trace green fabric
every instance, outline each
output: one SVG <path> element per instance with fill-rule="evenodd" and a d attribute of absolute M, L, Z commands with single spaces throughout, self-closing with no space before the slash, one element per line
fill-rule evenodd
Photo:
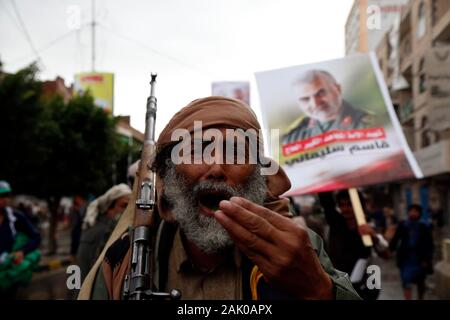
<path fill-rule="evenodd" d="M 349 278 L 347 274 L 343 272 L 339 271 L 333 267 L 332 263 L 326 252 L 324 248 L 323 241 L 316 233 L 307 228 L 309 237 L 314 249 L 318 256 L 322 266 L 327 273 L 330 277 L 333 283 L 335 291 L 335 299 L 338 300 L 361 300 L 361 299 L 353 287 Z"/>
<path fill-rule="evenodd" d="M 108 292 L 106 286 L 102 269 L 101 265 L 99 269 L 98 269 L 96 277 L 94 281 L 94 285 L 93 286 L 91 299 L 94 300 L 108 300 L 109 298 Z"/>
<path fill-rule="evenodd" d="M 11 193 L 12 190 L 11 189 L 10 185 L 7 181 L 3 180 L 1 180 L 0 183 L 0 194 L 7 193 Z"/>
<path fill-rule="evenodd" d="M 0 188 L 0 194 L 4 193 L 8 193 L 12 191 L 11 190 L 6 188 Z"/>
<path fill-rule="evenodd" d="M 91 268 L 95 263 L 110 235 L 115 226 L 116 221 L 109 218 L 102 214 L 98 219 L 95 225 L 83 231 L 81 237 L 77 255 L 77 261 L 80 268 L 83 282 Z"/>
<path fill-rule="evenodd" d="M 9 256 L 0 266 L 0 291 L 6 291 L 17 285 L 27 286 L 31 282 L 32 274 L 38 265 L 41 255 L 39 250 L 35 250 L 25 255 L 23 260 L 20 264 L 14 265 L 13 262 L 13 256 L 11 253 Z M 22 233 L 18 233 L 15 238 L 15 240 L 12 251 L 13 252 L 19 251 L 28 241 L 27 236 Z"/>

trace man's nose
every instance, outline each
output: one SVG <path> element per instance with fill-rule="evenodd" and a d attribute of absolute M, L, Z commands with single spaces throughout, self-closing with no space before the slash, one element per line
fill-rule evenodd
<path fill-rule="evenodd" d="M 210 165 L 209 166 L 209 167 L 205 177 L 207 180 L 222 181 L 226 181 L 226 176 L 225 172 L 224 167 L 225 164 L 214 163 Z"/>
<path fill-rule="evenodd" d="M 319 98 L 315 96 L 314 96 L 310 98 L 310 105 L 312 108 L 316 108 L 319 104 L 320 106 L 320 98 Z"/>

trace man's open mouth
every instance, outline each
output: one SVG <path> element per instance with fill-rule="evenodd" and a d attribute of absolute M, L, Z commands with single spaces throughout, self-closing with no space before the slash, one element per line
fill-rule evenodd
<path fill-rule="evenodd" d="M 199 207 L 205 214 L 212 216 L 214 215 L 214 212 L 218 210 L 220 201 L 225 200 L 229 200 L 232 195 L 226 191 L 212 190 L 203 190 L 205 191 L 200 191 L 197 197 L 198 201 Z"/>

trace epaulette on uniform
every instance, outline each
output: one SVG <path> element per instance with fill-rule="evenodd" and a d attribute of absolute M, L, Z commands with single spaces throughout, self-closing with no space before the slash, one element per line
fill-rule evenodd
<path fill-rule="evenodd" d="M 294 130 L 304 122 L 307 117 L 305 116 L 301 116 L 291 123 L 281 132 L 282 136 L 285 135 L 289 134 L 290 132 Z"/>

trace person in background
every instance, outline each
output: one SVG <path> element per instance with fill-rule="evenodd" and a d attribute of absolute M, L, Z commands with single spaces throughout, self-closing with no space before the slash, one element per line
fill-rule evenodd
<path fill-rule="evenodd" d="M 386 229 L 386 218 L 384 214 L 383 208 L 378 205 L 371 203 L 369 208 L 367 208 L 367 212 L 368 220 L 369 221 L 374 225 L 375 229 L 378 233 L 384 234 L 384 233 Z"/>
<path fill-rule="evenodd" d="M 29 221 L 37 228 L 39 223 L 39 218 L 34 213 L 32 209 L 32 207 L 30 203 L 19 202 L 16 208 L 19 211 L 26 215 Z"/>
<path fill-rule="evenodd" d="M 134 182 L 139 165 L 139 160 L 136 161 L 128 167 L 127 174 L 127 183 L 130 188 L 133 188 Z"/>
<path fill-rule="evenodd" d="M 389 207 L 384 207 L 383 209 L 383 213 L 385 217 L 386 225 L 386 227 L 384 231 L 384 236 L 387 241 L 391 241 L 391 240 L 394 236 L 397 228 L 398 222 L 393 209 Z"/>
<path fill-rule="evenodd" d="M 433 239 L 431 231 L 429 227 L 420 221 L 422 214 L 422 206 L 415 204 L 408 207 L 408 220 L 400 223 L 393 238 L 390 243 L 390 251 L 397 251 L 397 265 L 399 266 L 405 300 L 412 300 L 412 284 L 417 284 L 418 294 L 418 299 L 423 300 L 426 288 L 425 283 L 426 275 L 432 273 Z"/>
<path fill-rule="evenodd" d="M 81 236 L 80 244 L 77 255 L 77 262 L 80 268 L 82 279 L 86 276 L 92 266 L 95 262 L 121 215 L 127 206 L 131 195 L 131 190 L 129 186 L 125 184 L 119 184 L 111 188 L 104 194 L 89 204 L 83 223 L 83 230 Z"/>
<path fill-rule="evenodd" d="M 86 212 L 86 201 L 80 196 L 75 196 L 73 200 L 73 204 L 70 212 L 71 234 L 71 246 L 70 253 L 73 260 L 75 260 L 76 256 L 80 243 L 82 229 L 83 219 Z"/>
<path fill-rule="evenodd" d="M 26 286 L 31 280 L 32 272 L 37 265 L 40 259 L 40 253 L 38 249 L 41 239 L 41 237 L 38 231 L 29 220 L 25 214 L 16 210 L 9 206 L 11 198 L 12 190 L 8 182 L 2 180 L 0 183 L 0 298 L 13 298 L 15 293 L 19 286 Z"/>
<path fill-rule="evenodd" d="M 324 210 L 325 216 L 329 226 L 328 249 L 328 253 L 333 264 L 336 268 L 349 274 L 355 289 L 362 298 L 366 300 L 375 300 L 379 294 L 379 290 L 375 289 L 369 290 L 366 286 L 365 278 L 358 277 L 356 274 L 366 275 L 365 270 L 358 272 L 361 266 L 367 266 L 373 249 L 365 246 L 361 237 L 363 235 L 370 235 L 375 245 L 375 251 L 382 257 L 387 257 L 388 251 L 388 244 L 382 235 L 376 233 L 373 227 L 367 224 L 358 226 L 350 198 L 347 189 L 337 192 L 335 201 L 331 192 L 319 193 L 320 202 Z M 360 199 L 364 209 L 364 199 L 360 194 Z"/>

